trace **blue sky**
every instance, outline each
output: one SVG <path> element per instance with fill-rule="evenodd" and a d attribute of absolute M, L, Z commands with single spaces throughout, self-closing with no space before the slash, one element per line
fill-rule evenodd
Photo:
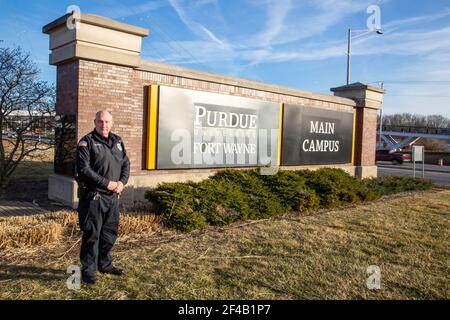
<path fill-rule="evenodd" d="M 380 1 L 322 0 L 174 0 L 130 1 L 110 0 L 100 1 L 0 0 L 0 39 L 3 46 L 22 46 L 40 66 L 44 80 L 54 82 L 56 78 L 55 67 L 48 65 L 48 36 L 41 33 L 42 26 L 64 14 L 70 5 L 78 5 L 82 12 L 100 15 L 126 23 L 138 25 L 150 29 L 150 36 L 144 39 L 142 57 L 146 59 L 297 88 L 310 91 L 330 94 L 329 88 L 345 84 L 347 29 L 364 29 L 370 15 L 366 11 L 369 5 L 379 5 L 381 12 L 381 28 L 385 34 L 379 36 L 373 32 L 356 34 L 353 39 L 351 80 L 378 85 L 382 81 L 387 92 L 383 108 L 385 113 L 407 112 L 425 114 L 440 114 L 450 117 L 450 0 L 419 1 L 393 0 Z"/>

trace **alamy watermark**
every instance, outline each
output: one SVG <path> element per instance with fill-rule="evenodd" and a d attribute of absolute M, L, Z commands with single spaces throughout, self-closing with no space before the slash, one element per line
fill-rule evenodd
<path fill-rule="evenodd" d="M 371 14 L 370 15 L 367 20 L 366 25 L 367 25 L 367 29 L 371 31 L 381 30 L 381 10 L 379 6 L 377 5 L 371 5 L 366 9 L 367 14 Z"/>
<path fill-rule="evenodd" d="M 194 128 L 193 136 L 190 131 L 186 129 L 174 129 L 169 139 L 176 144 L 171 149 L 170 155 L 172 163 L 179 165 L 189 165 L 193 164 L 198 165 L 259 165 L 269 165 L 273 162 L 273 157 L 277 155 L 278 135 L 278 129 L 255 129 L 249 130 L 222 128 L 206 128 L 200 129 Z"/>
<path fill-rule="evenodd" d="M 67 27 L 69 30 L 80 29 L 81 27 L 80 20 L 81 22 L 81 10 L 79 6 L 75 5 L 71 5 L 67 7 L 66 11 L 67 13 L 71 13 L 71 16 L 67 19 L 66 23 Z"/>
<path fill-rule="evenodd" d="M 270 166 L 262 167 L 260 169 L 260 175 L 276 175 L 278 173 L 279 169 L 279 167 L 278 166 L 268 165 Z"/>
<path fill-rule="evenodd" d="M 70 265 L 67 269 L 67 274 L 70 274 L 66 281 L 67 288 L 71 290 L 79 290 L 81 287 L 81 274 L 80 267 L 76 265 Z"/>
<path fill-rule="evenodd" d="M 381 271 L 379 266 L 375 265 L 372 265 L 368 266 L 366 271 L 368 276 L 366 283 L 368 289 L 371 290 L 380 290 L 381 288 Z"/>

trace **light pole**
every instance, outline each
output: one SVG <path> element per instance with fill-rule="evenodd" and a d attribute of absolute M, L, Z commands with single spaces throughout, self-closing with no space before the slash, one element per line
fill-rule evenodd
<path fill-rule="evenodd" d="M 350 69 L 351 49 L 351 40 L 352 32 L 370 32 L 374 31 L 378 34 L 381 35 L 384 33 L 379 29 L 372 30 L 370 29 L 355 29 L 353 30 L 349 28 L 348 31 L 348 38 L 347 57 L 347 63 L 346 82 L 347 86 L 350 82 Z"/>

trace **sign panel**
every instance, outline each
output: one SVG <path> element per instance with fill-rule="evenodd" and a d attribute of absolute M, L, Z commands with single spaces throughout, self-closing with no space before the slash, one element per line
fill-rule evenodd
<path fill-rule="evenodd" d="M 352 163 L 353 150 L 354 117 L 353 113 L 335 111 L 323 109 L 286 104 L 284 107 L 283 122 L 282 165 L 326 164 Z"/>
<path fill-rule="evenodd" d="M 413 161 L 415 162 L 419 162 L 423 161 L 424 147 L 422 146 L 414 146 L 412 147 Z"/>
<path fill-rule="evenodd" d="M 221 94 L 170 87 L 159 87 L 159 99 L 157 121 L 156 169 L 206 168 L 221 167 L 234 167 L 278 165 L 278 158 L 279 113 L 280 105 L 275 103 Z"/>

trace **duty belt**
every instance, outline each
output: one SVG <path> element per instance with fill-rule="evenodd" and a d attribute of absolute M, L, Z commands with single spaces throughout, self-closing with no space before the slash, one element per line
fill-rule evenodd
<path fill-rule="evenodd" d="M 97 191 L 93 193 L 95 194 L 93 195 L 92 200 L 97 200 L 95 201 L 101 200 L 99 199 L 103 196 L 102 195 L 104 196 L 108 194 L 103 194 Z M 121 194 L 111 193 L 113 194 L 107 195 L 110 196 L 114 196 L 116 195 L 119 200 Z"/>

